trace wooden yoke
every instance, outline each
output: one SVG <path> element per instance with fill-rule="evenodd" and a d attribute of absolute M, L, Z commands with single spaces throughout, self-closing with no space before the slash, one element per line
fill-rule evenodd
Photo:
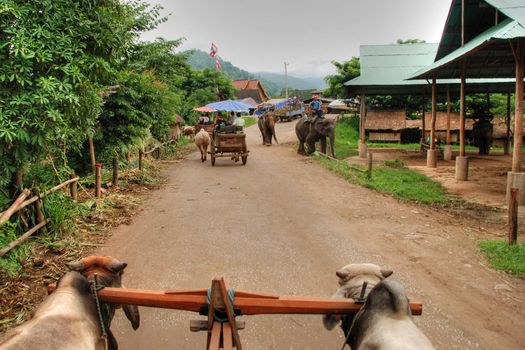
<path fill-rule="evenodd" d="M 182 310 L 200 313 L 208 316 L 208 320 L 190 320 L 190 331 L 207 331 L 207 350 L 216 350 L 220 349 L 231 350 L 235 347 L 239 350 L 243 350 L 237 330 L 245 328 L 245 321 L 236 321 L 234 311 L 241 315 L 281 314 L 356 314 L 364 304 L 349 299 L 316 298 L 293 296 L 282 296 L 266 293 L 237 290 L 235 294 L 234 305 L 231 304 L 228 293 L 228 289 L 224 278 L 214 278 L 212 282 L 208 301 L 206 289 L 160 291 L 105 287 L 98 291 L 98 296 L 101 301 L 113 303 Z M 410 300 L 410 308 L 413 315 L 422 315 L 422 302 Z M 56 285 L 48 285 L 49 294 L 54 291 Z"/>

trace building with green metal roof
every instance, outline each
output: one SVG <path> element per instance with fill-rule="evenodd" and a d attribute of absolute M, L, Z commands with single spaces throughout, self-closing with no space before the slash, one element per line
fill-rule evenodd
<path fill-rule="evenodd" d="M 522 171 L 523 153 L 522 147 L 523 141 L 523 121 L 525 54 L 525 0 L 453 0 L 451 6 L 435 61 L 427 67 L 415 72 L 409 79 L 432 79 L 434 93 L 436 92 L 438 79 L 461 78 L 461 113 L 463 126 L 465 119 L 464 97 L 468 84 L 465 78 L 515 78 L 514 146 L 513 150 L 512 169 L 508 176 L 507 198 L 510 198 L 510 188 L 515 187 L 520 189 L 520 203 L 525 205 L 525 175 Z M 460 144 L 460 157 L 456 158 L 456 173 L 458 179 L 466 180 L 466 176 L 458 176 L 458 172 L 465 174 L 468 169 L 468 160 L 465 156 L 464 142 Z"/>

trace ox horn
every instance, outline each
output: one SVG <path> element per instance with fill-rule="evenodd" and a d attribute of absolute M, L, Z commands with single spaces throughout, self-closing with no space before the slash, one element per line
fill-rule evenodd
<path fill-rule="evenodd" d="M 337 270 L 336 273 L 337 276 L 342 279 L 346 278 L 349 274 L 349 272 L 345 269 L 339 269 L 341 270 Z"/>
<path fill-rule="evenodd" d="M 110 271 L 114 273 L 117 273 L 123 270 L 127 265 L 127 263 L 125 262 L 121 262 L 115 259 L 106 266 L 106 268 Z"/>
<path fill-rule="evenodd" d="M 380 271 L 383 277 L 386 278 L 393 274 L 393 271 L 388 269 L 381 269 Z"/>
<path fill-rule="evenodd" d="M 85 266 L 83 262 L 81 261 L 75 261 L 77 262 L 72 262 L 66 263 L 66 265 L 70 270 L 74 271 L 81 272 L 84 270 Z"/>

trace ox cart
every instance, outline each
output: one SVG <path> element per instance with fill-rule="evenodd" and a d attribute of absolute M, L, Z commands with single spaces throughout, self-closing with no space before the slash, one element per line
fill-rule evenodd
<path fill-rule="evenodd" d="M 228 157 L 237 162 L 241 160 L 243 165 L 246 164 L 249 151 L 247 150 L 246 139 L 246 134 L 241 131 L 242 127 L 229 126 L 229 127 L 222 128 L 212 133 L 210 148 L 209 154 L 210 154 L 212 167 L 215 165 L 216 158 L 223 157 Z"/>
<path fill-rule="evenodd" d="M 213 124 L 209 123 L 211 124 L 195 124 L 194 126 L 195 130 L 195 134 L 197 134 L 201 129 L 205 129 L 208 133 L 208 134 L 212 135 L 214 130 L 214 124 Z"/>

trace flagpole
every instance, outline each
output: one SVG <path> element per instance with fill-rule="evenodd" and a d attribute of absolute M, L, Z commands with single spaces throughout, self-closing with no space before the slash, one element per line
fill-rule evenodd
<path fill-rule="evenodd" d="M 287 100 L 288 98 L 288 85 L 287 70 L 287 66 L 290 64 L 286 62 L 284 62 L 285 72 L 285 96 Z"/>

